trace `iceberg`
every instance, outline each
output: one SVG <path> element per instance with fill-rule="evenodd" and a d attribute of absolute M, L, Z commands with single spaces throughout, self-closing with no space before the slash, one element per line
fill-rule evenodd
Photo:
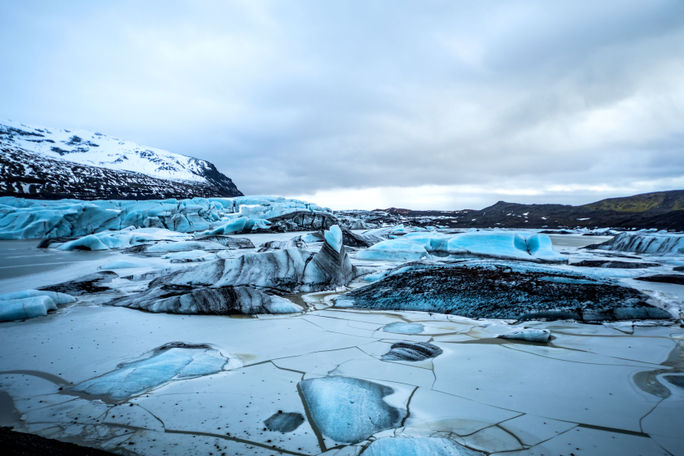
<path fill-rule="evenodd" d="M 324 232 L 324 238 L 327 244 L 333 249 L 337 252 L 340 252 L 342 245 L 342 231 L 338 225 L 334 225 L 328 230 Z"/>
<path fill-rule="evenodd" d="M 470 255 L 519 260 L 539 262 L 567 262 L 566 257 L 555 252 L 550 239 L 547 235 L 508 231 L 483 231 L 462 233 L 451 235 L 429 232 L 408 233 L 399 238 L 382 241 L 359 253 L 356 258 L 367 260 L 410 261 L 420 260 L 426 258 L 431 254 L 442 255 Z"/>
<path fill-rule="evenodd" d="M 124 363 L 114 370 L 103 375 L 80 383 L 71 388 L 75 391 L 114 401 L 121 401 L 170 381 L 188 379 L 200 376 L 209 375 L 223 370 L 229 360 L 217 351 L 205 345 L 193 345 L 175 342 L 157 348 L 149 357 L 129 363 Z"/>
<path fill-rule="evenodd" d="M 474 262 L 453 264 L 417 264 L 401 267 L 389 273 L 385 278 L 337 297 L 334 305 L 338 307 L 358 307 L 379 310 L 405 310 L 449 313 L 471 318 L 493 318 L 523 320 L 542 319 L 550 320 L 563 319 L 573 319 L 588 322 L 635 319 L 672 319 L 668 312 L 648 303 L 649 297 L 636 289 L 623 286 L 616 282 L 560 270 L 553 267 L 518 263 L 486 264 Z"/>
<path fill-rule="evenodd" d="M 299 387 L 310 415 L 315 424 L 321 433 L 339 442 L 350 443 L 356 443 L 364 440 L 374 433 L 399 426 L 406 412 L 393 407 L 384 401 L 384 397 L 395 392 L 391 387 L 355 378 L 335 376 L 307 379 L 300 382 Z"/>
<path fill-rule="evenodd" d="M 360 251 L 356 257 L 361 260 L 382 261 L 415 261 L 428 258 L 429 254 L 422 244 L 413 240 L 406 240 L 401 238 L 387 240 L 377 243 L 365 250 Z"/>
<path fill-rule="evenodd" d="M 498 336 L 498 338 L 514 340 L 521 340 L 530 342 L 547 343 L 551 336 L 551 332 L 547 329 L 523 328 L 504 334 Z"/>
<path fill-rule="evenodd" d="M 0 321 L 10 321 L 37 317 L 47 315 L 48 311 L 52 310 L 56 310 L 59 305 L 67 304 L 75 302 L 75 298 L 67 294 L 57 292 L 36 290 L 25 290 L 0 295 Z"/>
<path fill-rule="evenodd" d="M 338 251 L 325 241 L 317 254 L 299 248 L 289 248 L 258 253 L 248 253 L 236 258 L 223 258 L 169 273 L 154 280 L 150 286 L 167 285 L 224 287 L 229 286 L 251 286 L 292 291 L 298 289 L 315 291 L 347 285 L 354 276 L 354 269 L 343 246 Z"/>
<path fill-rule="evenodd" d="M 421 361 L 438 356 L 442 353 L 442 349 L 428 342 L 400 342 L 392 344 L 390 351 L 381 356 L 382 361 Z"/>
<path fill-rule="evenodd" d="M 639 231 L 637 232 L 624 232 L 619 234 L 612 239 L 606 242 L 587 247 L 598 249 L 630 252 L 660 255 L 679 255 L 684 254 L 684 234 L 679 233 Z"/>
<path fill-rule="evenodd" d="M 156 313 L 229 315 L 238 314 L 250 315 L 259 314 L 278 314 L 302 312 L 301 307 L 285 298 L 268 294 L 256 288 L 245 286 L 212 288 L 208 287 L 195 288 L 164 285 L 156 285 L 139 294 L 113 301 L 112 305 L 143 310 Z"/>
<path fill-rule="evenodd" d="M 143 228 L 137 229 L 133 227 L 129 227 L 124 229 L 115 231 L 106 231 L 85 236 L 62 244 L 57 247 L 60 250 L 80 250 L 97 251 L 115 249 L 121 249 L 133 246 L 149 243 L 156 241 L 172 240 L 182 238 L 183 235 L 169 230 L 156 228 Z M 180 245 L 180 243 L 173 243 Z"/>

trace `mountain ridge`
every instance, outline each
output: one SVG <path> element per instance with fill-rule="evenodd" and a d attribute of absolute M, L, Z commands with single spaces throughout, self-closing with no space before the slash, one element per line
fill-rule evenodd
<path fill-rule="evenodd" d="M 55 129 L 36 127 L 14 122 L 0 123 L 0 174 L 3 178 L 0 184 L 0 195 L 44 199 L 72 198 L 87 199 L 149 199 L 173 197 L 185 198 L 198 197 L 230 197 L 243 195 L 230 178 L 222 173 L 210 162 L 156 148 L 144 146 L 97 132 L 82 130 Z"/>
<path fill-rule="evenodd" d="M 517 228 L 573 228 L 577 227 L 652 228 L 684 231 L 684 190 L 672 190 L 639 194 L 626 197 L 610 198 L 582 205 L 544 204 L 535 204 L 513 203 L 501 201 L 480 210 L 467 209 L 450 211 L 417 211 L 401 208 L 390 208 L 378 211 L 397 217 L 403 217 L 409 220 L 423 218 L 438 217 L 440 222 L 451 227 L 473 227 L 477 228 L 494 227 Z"/>

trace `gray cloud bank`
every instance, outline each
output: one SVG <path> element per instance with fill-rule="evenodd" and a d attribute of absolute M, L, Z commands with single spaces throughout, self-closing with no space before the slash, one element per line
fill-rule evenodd
<path fill-rule="evenodd" d="M 4 69 L 0 74 L 0 116 L 47 126 L 88 128 L 213 161 L 247 193 L 299 195 L 340 207 L 366 207 L 377 201 L 399 206 L 446 208 L 477 207 L 502 199 L 578 203 L 608 196 L 684 186 L 684 2 L 678 0 L 532 1 L 243 1 L 131 2 L 7 2 L 0 17 Z"/>

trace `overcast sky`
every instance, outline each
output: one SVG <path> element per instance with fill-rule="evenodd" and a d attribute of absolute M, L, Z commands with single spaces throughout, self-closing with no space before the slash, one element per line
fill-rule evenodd
<path fill-rule="evenodd" d="M 584 203 L 605 197 L 684 187 L 684 0 L 397 1 L 350 0 L 208 1 L 1 1 L 0 40 L 3 44 L 0 70 L 0 117 L 42 126 L 89 129 L 212 161 L 247 194 L 279 194 L 299 197 L 336 208 L 404 207 L 445 209 L 480 208 L 498 201 Z"/>

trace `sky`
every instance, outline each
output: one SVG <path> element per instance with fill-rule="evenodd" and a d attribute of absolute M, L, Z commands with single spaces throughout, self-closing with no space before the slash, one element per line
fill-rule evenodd
<path fill-rule="evenodd" d="M 609 197 L 684 187 L 684 0 L 532 0 L 508 1 L 406 0 L 76 1 L 0 0 L 0 40 L 3 44 L 0 77 L 0 118 L 55 128 L 84 128 L 208 160 L 230 177 L 245 194 L 275 194 L 298 197 L 335 209 L 401 207 L 420 209 L 481 208 L 499 201 L 581 204 Z"/>

